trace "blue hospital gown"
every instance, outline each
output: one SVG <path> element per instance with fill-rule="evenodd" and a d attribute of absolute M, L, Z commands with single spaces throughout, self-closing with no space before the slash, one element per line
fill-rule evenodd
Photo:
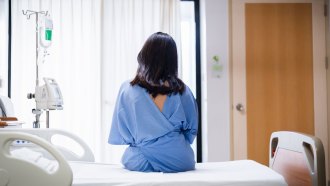
<path fill-rule="evenodd" d="M 129 145 L 125 151 L 122 158 L 122 163 L 126 169 L 135 171 L 152 172 L 177 172 L 193 170 L 195 167 L 194 153 L 191 146 L 196 136 L 198 128 L 198 114 L 196 100 L 187 85 L 185 91 L 181 94 L 172 94 L 166 98 L 163 108 L 161 112 L 152 100 L 148 92 L 143 88 L 137 85 L 131 86 L 128 81 L 121 86 L 114 111 L 111 129 L 108 142 L 117 145 Z"/>

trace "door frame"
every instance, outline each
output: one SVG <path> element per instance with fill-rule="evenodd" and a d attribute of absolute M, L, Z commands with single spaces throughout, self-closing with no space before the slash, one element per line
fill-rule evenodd
<path fill-rule="evenodd" d="M 231 115 L 231 157 L 233 160 L 242 159 L 247 159 L 247 127 L 246 112 L 245 108 L 240 112 L 236 110 L 236 104 L 240 103 L 246 106 L 246 80 L 245 61 L 246 57 L 245 44 L 245 12 L 244 3 L 312 3 L 312 14 L 313 27 L 319 27 L 321 31 L 316 33 L 314 29 L 313 30 L 313 72 L 314 94 L 314 118 L 315 136 L 319 137 L 322 141 L 326 152 L 326 161 L 328 161 L 328 141 L 327 118 L 327 92 L 325 60 L 326 53 L 325 46 L 325 17 L 323 13 L 324 9 L 324 0 L 231 0 L 230 3 L 231 20 L 230 24 L 231 34 L 231 91 L 231 102 L 232 106 Z"/>
<path fill-rule="evenodd" d="M 329 8 L 330 0 L 324 0 L 326 7 L 327 15 L 325 19 L 326 23 L 325 22 L 326 42 L 326 51 L 327 59 L 329 62 L 330 50 L 330 23 L 329 14 L 330 6 Z M 327 73 L 327 96 L 328 100 L 327 101 L 328 107 L 327 113 L 329 117 L 330 115 L 330 70 L 328 66 Z M 327 159 L 330 159 L 330 139 L 328 136 L 328 154 L 329 152 Z M 328 118 L 328 134 L 330 134 L 330 123 Z M 328 179 L 330 176 L 330 172 L 328 172 L 327 175 Z M 327 166 L 330 167 L 330 161 L 328 161 Z M 328 185 L 330 185 L 330 181 L 328 181 Z"/>

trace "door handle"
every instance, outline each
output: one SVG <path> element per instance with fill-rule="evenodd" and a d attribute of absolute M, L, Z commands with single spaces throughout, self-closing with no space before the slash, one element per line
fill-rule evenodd
<path fill-rule="evenodd" d="M 244 106 L 240 103 L 239 102 L 236 106 L 236 110 L 241 112 L 244 111 Z"/>

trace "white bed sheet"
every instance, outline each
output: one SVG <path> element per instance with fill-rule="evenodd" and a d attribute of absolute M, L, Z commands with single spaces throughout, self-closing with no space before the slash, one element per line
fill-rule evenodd
<path fill-rule="evenodd" d="M 271 169 L 252 160 L 241 160 L 237 161 L 222 162 L 206 163 L 198 163 L 196 166 L 196 170 L 192 171 L 177 173 L 146 173 L 131 171 L 123 169 L 121 165 L 117 165 L 93 163 L 75 162 L 69 162 L 73 172 L 73 186 L 110 186 L 114 185 L 129 186 L 188 186 L 219 186 L 223 185 L 230 186 L 286 186 L 287 184 L 282 176 Z"/>

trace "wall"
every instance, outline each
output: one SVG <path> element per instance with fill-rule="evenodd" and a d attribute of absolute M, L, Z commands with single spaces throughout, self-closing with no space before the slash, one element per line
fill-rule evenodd
<path fill-rule="evenodd" d="M 202 95 L 203 125 L 202 129 L 203 133 L 203 161 L 226 161 L 230 160 L 230 105 L 229 60 L 229 31 L 228 0 L 200 0 L 201 38 L 202 83 Z M 213 56 L 218 56 L 218 62 L 213 59 Z"/>
<path fill-rule="evenodd" d="M 8 86 L 7 81 L 8 77 L 7 65 L 8 67 L 8 1 L 6 0 L 0 0 L 0 95 L 7 96 L 7 92 Z"/>

